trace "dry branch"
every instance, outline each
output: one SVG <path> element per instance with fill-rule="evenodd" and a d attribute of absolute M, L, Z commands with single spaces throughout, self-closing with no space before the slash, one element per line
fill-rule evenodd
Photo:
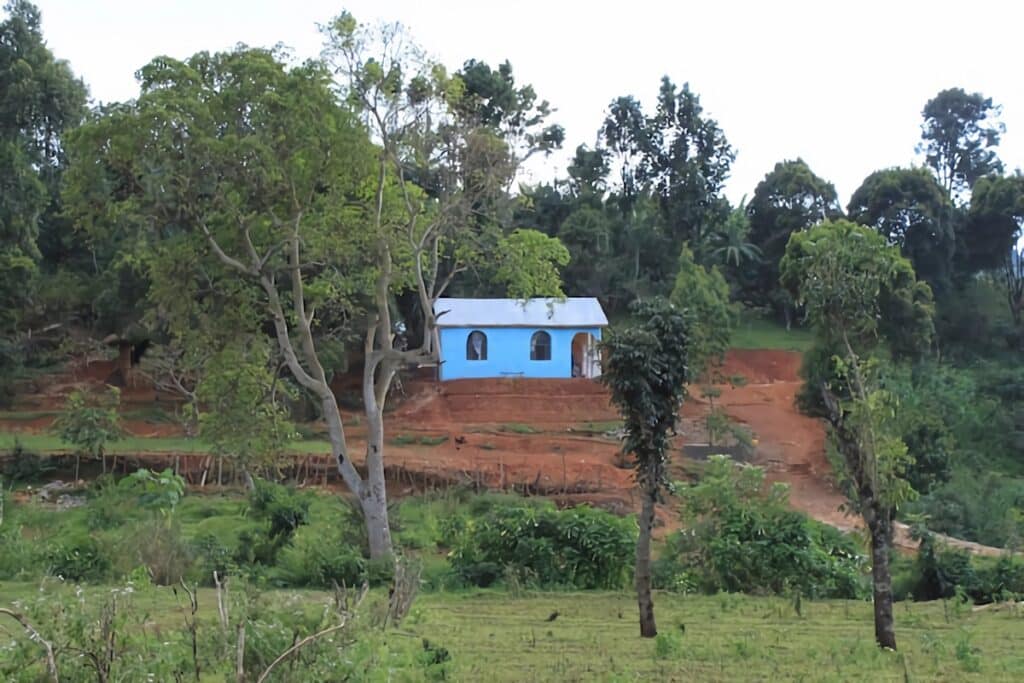
<path fill-rule="evenodd" d="M 31 640 L 38 643 L 45 649 L 47 660 L 47 667 L 51 680 L 55 683 L 59 683 L 59 678 L 57 665 L 52 644 L 41 636 L 37 629 L 32 626 L 23 615 L 17 613 L 5 608 L 0 608 L 0 614 L 6 614 L 20 624 L 28 634 Z"/>

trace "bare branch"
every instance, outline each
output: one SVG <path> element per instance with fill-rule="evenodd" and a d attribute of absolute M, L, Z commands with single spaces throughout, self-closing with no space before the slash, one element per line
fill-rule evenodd
<path fill-rule="evenodd" d="M 349 613 L 342 616 L 341 623 L 329 627 L 302 639 L 286 650 L 271 663 L 257 679 L 257 683 L 263 683 L 268 677 L 275 667 L 307 645 L 325 636 L 338 631 L 346 627 L 349 620 Z M 352 609 L 354 610 L 359 607 L 367 592 L 364 588 Z"/>
<path fill-rule="evenodd" d="M 18 622 L 29 635 L 30 640 L 38 643 L 45 649 L 47 660 L 47 667 L 51 680 L 55 683 L 59 683 L 59 676 L 53 647 L 51 643 L 42 637 L 38 630 L 31 625 L 24 616 L 5 608 L 0 608 L 0 614 L 5 614 Z"/>

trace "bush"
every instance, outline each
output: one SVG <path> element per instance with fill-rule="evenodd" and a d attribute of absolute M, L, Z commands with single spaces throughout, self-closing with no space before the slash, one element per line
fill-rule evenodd
<path fill-rule="evenodd" d="M 996 559 L 972 557 L 967 551 L 946 546 L 941 543 L 930 533 L 924 531 L 918 554 L 910 570 L 910 576 L 905 580 L 909 595 L 918 600 L 948 599 L 963 596 L 976 603 L 986 603 L 1004 600 L 1015 600 L 1024 595 L 1024 562 L 1017 556 L 1003 555 Z"/>
<path fill-rule="evenodd" d="M 138 566 L 144 567 L 153 583 L 157 585 L 174 585 L 184 577 L 192 565 L 192 547 L 183 540 L 179 526 L 175 523 L 158 519 L 151 519 L 139 523 L 128 536 L 121 557 L 129 557 L 134 554 Z"/>
<path fill-rule="evenodd" d="M 254 489 L 250 493 L 250 513 L 265 524 L 265 528 L 255 532 L 248 531 L 240 533 L 236 559 L 241 564 L 250 564 L 257 563 L 267 565 L 275 564 L 280 550 L 288 545 L 296 531 L 308 521 L 311 501 L 309 496 L 304 495 L 291 488 L 260 479 L 254 479 Z"/>
<path fill-rule="evenodd" d="M 722 591 L 761 594 L 784 594 L 794 591 L 810 597 L 857 598 L 865 595 L 864 560 L 853 541 L 834 529 L 817 523 L 787 507 L 785 489 L 777 486 L 766 490 L 763 469 L 737 466 L 723 455 L 710 458 L 702 482 L 679 491 L 685 502 L 684 522 L 689 527 L 672 535 L 662 556 L 655 562 L 654 577 L 657 587 L 683 591 L 696 590 L 711 593 Z"/>
<path fill-rule="evenodd" d="M 3 465 L 0 479 L 15 483 L 33 483 L 39 481 L 45 475 L 55 469 L 54 458 L 47 456 L 43 456 L 27 449 L 16 438 L 15 443 Z"/>
<path fill-rule="evenodd" d="M 481 518 L 469 518 L 461 529 L 449 529 L 454 535 L 453 548 L 449 556 L 454 572 L 466 583 L 479 586 L 491 585 L 510 568 L 516 572 L 521 580 L 541 586 L 570 586 L 585 589 L 622 587 L 628 579 L 633 559 L 636 531 L 635 522 L 586 506 L 560 511 L 548 505 L 537 508 L 506 506 L 495 507 Z"/>
<path fill-rule="evenodd" d="M 221 576 L 225 575 L 235 566 L 232 557 L 232 550 L 222 543 L 218 537 L 211 533 L 204 533 L 195 537 L 190 544 L 189 552 L 195 559 L 194 571 L 198 580 L 205 585 L 213 585 L 213 572 Z"/>
<path fill-rule="evenodd" d="M 102 550 L 96 539 L 87 535 L 70 535 L 54 541 L 46 550 L 45 557 L 49 574 L 73 581 L 98 581 L 107 577 L 111 569 L 110 559 Z"/>
<path fill-rule="evenodd" d="M 297 529 L 308 521 L 310 502 L 309 498 L 288 487 L 261 479 L 256 479 L 250 495 L 250 510 L 256 516 L 269 522 L 268 536 L 275 539 L 280 538 L 287 540 Z"/>
<path fill-rule="evenodd" d="M 298 532 L 290 545 L 283 549 L 278 560 L 278 570 L 275 574 L 280 584 L 296 587 L 331 587 L 334 582 L 351 586 L 360 584 L 367 576 L 367 562 L 359 547 L 344 542 L 337 533 L 325 535 L 326 528 L 318 527 L 305 527 Z"/>

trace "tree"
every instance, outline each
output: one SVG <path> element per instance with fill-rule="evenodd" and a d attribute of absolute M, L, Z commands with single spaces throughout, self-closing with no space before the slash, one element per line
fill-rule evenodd
<path fill-rule="evenodd" d="M 373 278 L 364 335 L 363 401 L 367 419 L 367 464 L 372 476 L 376 515 L 387 518 L 383 474 L 384 428 L 383 414 L 390 386 L 399 370 L 435 364 L 439 358 L 434 304 L 460 274 L 473 269 L 490 273 L 489 281 L 504 284 L 519 298 L 562 295 L 557 272 L 568 256 L 563 246 L 536 231 L 526 230 L 506 235 L 499 207 L 507 203 L 507 189 L 527 149 L 546 149 L 557 142 L 557 135 L 531 133 L 548 114 L 545 102 L 534 111 L 532 90 L 513 89 L 510 68 L 498 73 L 502 92 L 514 95 L 512 103 L 479 84 L 469 87 L 461 76 L 450 77 L 441 65 L 429 61 L 396 23 L 374 27 L 359 24 L 351 14 L 342 13 L 327 28 L 325 53 L 342 81 L 341 87 L 377 143 L 371 185 L 374 200 L 368 212 L 365 252 L 370 256 Z M 419 331 L 419 344 L 408 349 L 397 332 L 392 312 L 397 295 L 413 291 L 416 304 L 406 309 L 405 326 Z M 371 555 L 378 556 L 384 544 L 371 538 Z M 495 248 L 507 247 L 499 260 L 494 258 Z"/>
<path fill-rule="evenodd" d="M 80 456 L 83 451 L 92 458 L 101 460 L 104 474 L 106 471 L 106 448 L 108 444 L 120 440 L 123 434 L 118 413 L 120 402 L 120 392 L 116 387 L 108 386 L 106 392 L 92 394 L 76 390 L 69 395 L 61 413 L 54 422 L 54 428 L 60 439 L 76 447 L 75 480 L 79 479 Z"/>
<path fill-rule="evenodd" d="M 832 184 L 815 175 L 804 161 L 799 159 L 777 163 L 772 171 L 759 183 L 747 208 L 750 224 L 748 241 L 759 249 L 760 260 L 756 263 L 753 278 L 741 279 L 745 299 L 756 305 L 770 305 L 790 322 L 793 313 L 785 292 L 778 285 L 780 260 L 783 256 L 790 235 L 809 228 L 822 220 L 838 218 L 841 212 L 836 192 Z"/>
<path fill-rule="evenodd" d="M 947 196 L 952 199 L 973 187 L 978 179 L 988 174 L 1001 172 L 1004 168 L 995 151 L 1006 126 L 997 120 L 1002 109 L 980 93 L 969 94 L 960 88 L 950 88 L 940 92 L 926 104 L 922 112 L 923 119 L 921 141 L 916 151 L 925 155 L 926 165 L 934 171 Z"/>
<path fill-rule="evenodd" d="M 366 215 L 373 205 L 374 149 L 359 123 L 338 101 L 327 69 L 315 61 L 287 68 L 272 51 L 242 48 L 230 53 L 200 53 L 183 62 L 160 57 L 140 70 L 141 91 L 138 99 L 100 112 L 76 133 L 69 151 L 75 163 L 66 194 L 73 214 L 88 230 L 137 232 L 154 286 L 151 296 L 173 330 L 200 324 L 216 337 L 254 335 L 265 329 L 273 330 L 274 343 L 294 380 L 320 403 L 338 470 L 363 509 L 373 557 L 391 553 L 382 463 L 374 452 L 369 455 L 365 480 L 354 467 L 330 378 L 317 350 L 319 323 L 326 315 L 358 312 L 360 293 L 372 289 L 372 236 Z"/>
<path fill-rule="evenodd" d="M 85 87 L 74 76 L 66 62 L 57 59 L 47 47 L 42 33 L 40 12 L 26 0 L 13 0 L 4 6 L 7 16 L 0 24 L 0 136 L 0 302 L 0 402 L 10 390 L 9 384 L 24 359 L 26 349 L 22 332 L 39 318 L 37 298 L 39 261 L 43 257 L 38 244 L 52 233 L 66 227 L 60 217 L 58 190 L 65 163 L 62 142 L 63 133 L 83 117 L 86 94 Z"/>
<path fill-rule="evenodd" d="M 687 354 L 690 378 L 696 378 L 720 364 L 728 345 L 731 331 L 735 324 L 735 312 L 730 302 L 728 284 L 716 266 L 708 268 L 697 263 L 688 245 L 684 244 L 680 254 L 678 272 L 670 300 L 688 317 L 688 331 Z"/>
<path fill-rule="evenodd" d="M 685 313 L 667 301 L 658 299 L 645 302 L 635 302 L 632 308 L 634 322 L 610 333 L 601 344 L 608 360 L 601 381 L 610 389 L 612 400 L 624 418 L 623 452 L 634 455 L 636 463 L 636 477 L 642 499 L 637 544 L 635 577 L 641 637 L 655 637 L 657 633 L 651 589 L 651 535 L 656 504 L 666 483 L 671 438 L 675 433 L 681 405 L 686 396 L 686 384 L 690 376 L 688 357 L 690 334 Z"/>
<path fill-rule="evenodd" d="M 735 154 L 716 121 L 705 115 L 700 99 L 685 83 L 680 90 L 667 76 L 662 79 L 654 115 L 644 114 L 638 101 L 632 97 L 619 97 L 611 103 L 599 135 L 619 163 L 623 197 L 628 205 L 647 192 L 657 198 L 667 234 L 676 245 L 686 240 L 695 245 L 701 244 L 710 226 L 723 222 L 729 207 L 721 194 Z"/>
<path fill-rule="evenodd" d="M 990 270 L 998 272 L 1015 328 L 1019 331 L 1024 320 L 1024 255 L 1019 245 L 1024 232 L 1024 177 L 1019 174 L 1010 177 L 993 176 L 980 179 L 975 186 L 968 215 L 964 238 L 969 266 L 973 272 L 980 270 Z"/>
<path fill-rule="evenodd" d="M 919 314 L 898 316 L 903 328 L 901 346 L 926 347 L 931 335 L 931 302 L 927 286 L 917 282 L 911 264 L 878 233 L 848 221 L 826 221 L 811 229 L 791 236 L 781 265 L 782 283 L 798 303 L 804 306 L 815 331 L 815 348 L 809 356 L 824 366 L 804 376 L 822 398 L 845 488 L 854 508 L 861 514 L 870 534 L 876 642 L 881 646 L 896 649 L 889 556 L 892 547 L 893 519 L 897 507 L 915 495 L 906 477 L 913 461 L 900 437 L 896 400 L 880 383 L 885 347 L 885 326 L 879 323 L 894 305 L 915 308 Z"/>
<path fill-rule="evenodd" d="M 885 237 L 889 244 L 896 245 L 913 266 L 917 276 L 929 283 L 936 295 L 946 292 L 951 285 L 956 239 L 952 206 L 932 175 L 926 169 L 902 169 L 895 168 L 873 172 L 852 195 L 848 208 L 849 219 L 872 228 Z"/>
<path fill-rule="evenodd" d="M 236 475 L 240 470 L 248 488 L 253 488 L 253 474 L 262 477 L 279 475 L 279 458 L 289 441 L 298 437 L 282 402 L 291 396 L 287 385 L 277 379 L 270 348 L 265 338 L 257 337 L 251 340 L 240 340 L 222 349 L 205 363 L 202 379 L 195 390 L 198 405 L 203 406 L 200 414 L 201 438 L 213 446 L 213 452 L 218 458 L 218 485 L 222 482 L 222 464 L 227 457 L 234 461 Z"/>
<path fill-rule="evenodd" d="M 547 100 L 537 101 L 537 95 L 531 85 L 516 87 L 511 64 L 507 60 L 495 70 L 482 61 L 470 58 L 456 74 L 462 85 L 461 96 L 454 103 L 455 112 L 460 118 L 473 121 L 498 133 L 501 139 L 508 141 L 508 148 L 513 157 L 513 166 L 517 167 L 534 154 L 541 153 L 546 155 L 559 148 L 564 140 L 564 130 L 559 124 L 545 124 L 553 110 Z"/>
<path fill-rule="evenodd" d="M 738 272 L 744 263 L 758 264 L 761 260 L 762 254 L 761 248 L 749 241 L 750 221 L 744 197 L 737 206 L 732 209 L 724 223 L 712 231 L 708 246 L 709 261 Z"/>

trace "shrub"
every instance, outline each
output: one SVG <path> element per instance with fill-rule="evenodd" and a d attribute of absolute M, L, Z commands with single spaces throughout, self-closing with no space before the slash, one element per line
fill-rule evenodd
<path fill-rule="evenodd" d="M 962 597 L 977 603 L 986 603 L 1004 600 L 1015 600 L 1024 594 L 1024 562 L 1017 556 L 1004 555 L 994 559 L 990 558 L 972 557 L 967 551 L 943 545 L 933 534 L 926 531 L 922 535 L 920 548 L 917 556 L 910 568 L 909 577 L 905 578 L 906 587 L 905 592 L 915 599 L 922 600 L 948 599 Z"/>
<path fill-rule="evenodd" d="M 308 522 L 309 516 L 310 498 L 286 486 L 255 478 L 253 489 L 250 493 L 250 513 L 266 525 L 258 531 L 244 531 L 239 536 L 239 545 L 236 552 L 236 560 L 241 564 L 259 563 L 266 565 L 274 565 L 279 551 L 288 545 L 296 531 Z"/>
<path fill-rule="evenodd" d="M 295 587 L 330 587 L 334 584 L 357 585 L 366 578 L 367 562 L 360 548 L 344 542 L 336 533 L 325 535 L 323 528 L 307 527 L 298 532 L 290 545 L 284 548 L 280 554 L 275 575 L 279 583 Z"/>
<path fill-rule="evenodd" d="M 695 589 L 711 593 L 721 591 L 763 594 L 785 594 L 793 591 L 812 597 L 858 598 L 866 594 L 863 573 L 864 562 L 853 541 L 834 529 L 817 523 L 786 506 L 786 490 L 781 487 L 765 488 L 763 469 L 737 466 L 725 456 L 714 456 L 709 461 L 703 478 L 698 484 L 679 490 L 685 502 L 684 520 L 688 528 L 670 536 L 665 553 L 655 564 L 655 582 L 659 587 L 686 591 Z"/>
<path fill-rule="evenodd" d="M 157 585 L 174 585 L 184 577 L 192 565 L 192 548 L 182 539 L 180 527 L 176 524 L 157 519 L 151 519 L 139 523 L 126 538 L 126 546 L 121 554 L 122 557 L 135 556 L 138 565 L 145 567 L 153 583 Z"/>
<path fill-rule="evenodd" d="M 193 568 L 199 581 L 205 585 L 211 585 L 213 581 L 213 571 L 222 576 L 226 575 L 233 567 L 232 554 L 231 549 L 224 545 L 217 536 L 211 533 L 202 533 L 192 540 L 189 549 L 190 554 L 195 558 L 195 564 Z"/>
<path fill-rule="evenodd" d="M 287 540 L 301 526 L 307 522 L 310 504 L 310 499 L 291 488 L 261 479 L 255 479 L 253 489 L 250 494 L 250 509 L 256 516 L 269 522 L 269 537 Z"/>
<path fill-rule="evenodd" d="M 13 483 L 33 483 L 38 481 L 45 475 L 55 469 L 54 459 L 48 456 L 44 456 L 26 449 L 19 440 L 15 439 L 15 443 L 2 467 L 2 478 Z"/>
<path fill-rule="evenodd" d="M 544 507 L 499 506 L 480 518 L 469 518 L 461 530 L 449 529 L 455 534 L 450 559 L 454 571 L 467 583 L 485 587 L 496 581 L 510 567 L 528 580 L 542 586 L 573 586 L 579 588 L 618 588 L 626 583 L 632 561 L 636 531 L 635 522 L 586 506 L 560 511 L 549 505 Z"/>
<path fill-rule="evenodd" d="M 70 535 L 52 542 L 44 553 L 49 574 L 73 581 L 101 580 L 109 574 L 111 567 L 110 560 L 93 537 L 86 535 Z"/>

